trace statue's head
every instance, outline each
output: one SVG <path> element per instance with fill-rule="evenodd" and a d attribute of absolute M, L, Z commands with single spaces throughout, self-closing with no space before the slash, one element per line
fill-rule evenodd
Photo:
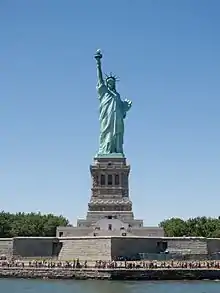
<path fill-rule="evenodd" d="M 116 88 L 116 82 L 118 79 L 115 75 L 109 74 L 111 75 L 106 75 L 106 83 L 107 87 L 111 90 L 115 90 Z"/>

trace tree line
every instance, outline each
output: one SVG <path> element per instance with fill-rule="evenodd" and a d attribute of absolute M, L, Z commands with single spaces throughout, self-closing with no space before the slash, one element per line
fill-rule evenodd
<path fill-rule="evenodd" d="M 56 235 L 56 228 L 59 226 L 69 226 L 69 221 L 65 217 L 61 216 L 57 216 L 52 214 L 30 213 L 15 213 L 15 214 L 2 211 L 0 214 L 0 238 L 7 238 L 19 236 L 27 236 L 52 237 Z M 196 217 L 185 220 L 178 218 L 173 218 L 162 221 L 159 226 L 164 228 L 165 236 L 172 237 L 194 236 L 201 237 L 220 238 L 220 218 L 200 217 Z"/>
<path fill-rule="evenodd" d="M 172 237 L 193 236 L 201 237 L 216 238 L 220 238 L 220 217 L 216 218 L 204 217 L 195 217 L 197 218 L 192 218 L 185 220 L 178 218 L 173 218 L 162 221 L 159 226 L 164 228 L 165 234 L 165 236 Z"/>
<path fill-rule="evenodd" d="M 67 219 L 62 216 L 57 216 L 50 214 L 44 215 L 40 213 L 15 213 L 15 214 L 2 211 L 0 214 L 0 238 L 7 238 L 19 236 L 37 236 L 52 237 L 56 235 L 56 230 L 57 226 L 67 226 L 69 223 Z"/>

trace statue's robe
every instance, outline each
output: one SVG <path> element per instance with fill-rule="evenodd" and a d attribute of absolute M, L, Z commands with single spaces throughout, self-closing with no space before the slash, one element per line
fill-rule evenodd
<path fill-rule="evenodd" d="M 119 93 L 112 91 L 103 83 L 97 86 L 98 97 L 100 102 L 100 108 L 99 106 L 100 113 L 99 117 L 100 123 L 100 133 L 99 146 L 99 150 L 98 155 L 104 155 L 108 154 L 117 153 L 123 154 L 123 147 L 124 125 L 124 119 L 129 108 L 128 102 L 121 100 Z"/>

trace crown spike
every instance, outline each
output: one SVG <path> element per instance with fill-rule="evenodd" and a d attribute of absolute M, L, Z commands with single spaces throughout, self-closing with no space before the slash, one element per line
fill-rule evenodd
<path fill-rule="evenodd" d="M 107 74 L 105 74 L 106 80 L 107 82 L 108 79 L 112 79 L 116 81 L 119 81 L 119 77 L 118 79 L 117 75 L 113 74 L 112 73 L 111 71 L 109 75 Z"/>

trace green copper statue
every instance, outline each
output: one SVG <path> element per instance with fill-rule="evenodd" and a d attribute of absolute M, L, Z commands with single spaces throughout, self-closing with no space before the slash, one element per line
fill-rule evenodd
<path fill-rule="evenodd" d="M 104 82 L 101 66 L 102 55 L 100 50 L 97 50 L 95 56 L 97 67 L 97 71 L 98 81 L 97 88 L 98 96 L 100 104 L 100 114 L 99 118 L 100 122 L 100 136 L 98 156 L 104 156 L 108 155 L 113 156 L 124 156 L 123 149 L 124 125 L 124 120 L 126 116 L 127 111 L 131 108 L 132 102 L 126 99 L 127 100 L 122 101 L 119 94 L 116 90 L 116 84 L 117 78 L 111 74 L 105 78 Z"/>

